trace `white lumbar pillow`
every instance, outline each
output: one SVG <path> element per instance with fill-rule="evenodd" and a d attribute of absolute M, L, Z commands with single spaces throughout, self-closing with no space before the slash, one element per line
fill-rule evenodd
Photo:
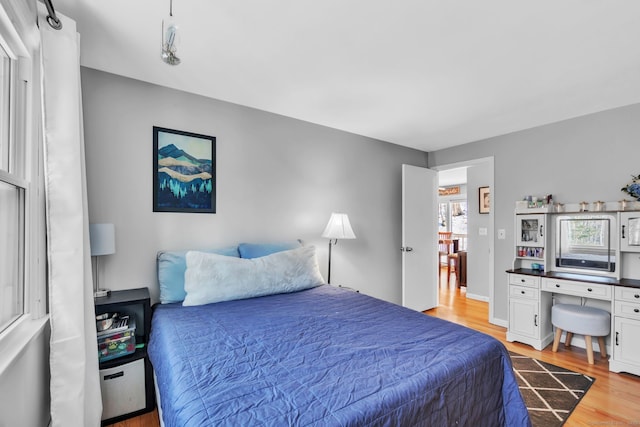
<path fill-rule="evenodd" d="M 186 255 L 185 287 L 186 295 L 183 305 L 190 306 L 283 293 L 293 292 L 311 288 L 324 284 L 315 255 L 315 247 L 308 246 L 280 252 L 258 258 L 246 259 L 189 250 Z"/>

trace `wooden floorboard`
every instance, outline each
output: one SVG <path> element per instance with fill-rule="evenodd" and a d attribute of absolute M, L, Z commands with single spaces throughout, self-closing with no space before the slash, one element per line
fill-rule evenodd
<path fill-rule="evenodd" d="M 566 422 L 564 426 L 625 426 L 640 425 L 640 377 L 628 374 L 611 373 L 608 369 L 608 361 L 600 358 L 598 353 L 595 354 L 596 360 L 595 365 L 588 365 L 586 351 L 577 347 L 566 349 L 561 345 L 558 353 L 553 353 L 550 345 L 542 351 L 538 351 L 527 345 L 518 343 L 510 343 L 505 340 L 507 329 L 488 323 L 488 303 L 466 298 L 465 288 L 455 289 L 455 276 L 449 284 L 443 276 L 439 305 L 425 314 L 448 320 L 482 332 L 492 336 L 504 343 L 508 350 L 525 355 L 575 371 L 581 372 L 597 379 L 593 385 Z M 159 427 L 157 410 L 150 413 L 111 425 L 111 427 Z"/>

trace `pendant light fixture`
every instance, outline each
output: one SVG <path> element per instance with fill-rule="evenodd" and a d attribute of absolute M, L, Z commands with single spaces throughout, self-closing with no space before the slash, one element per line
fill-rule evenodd
<path fill-rule="evenodd" d="M 178 46 L 180 41 L 179 28 L 173 18 L 172 7 L 172 0 L 170 0 L 170 4 L 169 17 L 162 20 L 162 52 L 161 57 L 164 62 L 170 65 L 179 65 L 181 62 L 180 58 L 176 55 Z"/>

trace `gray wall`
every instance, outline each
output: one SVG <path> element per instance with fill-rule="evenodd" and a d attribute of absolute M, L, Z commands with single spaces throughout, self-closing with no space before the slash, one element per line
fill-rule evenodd
<path fill-rule="evenodd" d="M 30 426 L 45 427 L 50 423 L 50 403 L 49 380 L 50 376 L 49 361 L 49 348 L 50 328 L 48 323 L 37 330 L 16 358 L 0 374 L 0 427 L 21 426 Z"/>
<path fill-rule="evenodd" d="M 493 164 L 492 159 L 485 159 L 467 169 L 468 209 L 468 245 L 467 268 L 467 297 L 488 301 L 491 294 L 491 285 L 493 278 L 493 271 L 490 267 L 490 254 L 493 248 L 491 238 L 493 234 L 493 212 L 486 214 L 479 214 L 479 188 L 487 186 L 491 188 L 493 184 Z M 486 234 L 481 234 L 480 230 L 486 230 Z"/>
<path fill-rule="evenodd" d="M 157 250 L 217 247 L 245 241 L 279 241 L 299 238 L 317 247 L 321 269 L 326 276 L 328 241 L 320 237 L 332 211 L 348 213 L 358 239 L 340 241 L 332 253 L 332 283 L 359 288 L 362 292 L 396 303 L 401 301 L 401 169 L 403 163 L 427 167 L 426 153 L 297 120 L 154 85 L 90 69 L 82 68 L 82 82 L 90 221 L 114 223 L 116 228 L 116 253 L 100 259 L 101 285 L 111 289 L 121 289 L 150 286 L 153 297 L 157 297 L 155 258 Z M 217 137 L 217 214 L 152 213 L 152 129 L 153 125 Z"/>
<path fill-rule="evenodd" d="M 626 197 L 619 189 L 630 181 L 630 176 L 640 174 L 640 104 L 607 111 L 518 132 L 486 140 L 429 153 L 429 166 L 445 165 L 468 160 L 493 156 L 495 164 L 493 196 L 492 201 L 495 221 L 493 237 L 495 246 L 494 266 L 495 270 L 493 317 L 506 321 L 508 315 L 506 270 L 511 267 L 513 259 L 515 201 L 526 195 L 543 195 L 551 193 L 556 201 L 566 203 L 585 201 L 615 201 Z M 495 232 L 501 228 L 506 230 L 506 240 L 498 240 Z M 474 193 L 470 186 L 469 193 Z"/>

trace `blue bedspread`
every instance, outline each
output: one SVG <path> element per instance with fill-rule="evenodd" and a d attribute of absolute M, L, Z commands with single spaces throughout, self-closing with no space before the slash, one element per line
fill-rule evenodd
<path fill-rule="evenodd" d="M 508 355 L 503 345 L 493 338 L 467 328 L 357 293 L 325 285 L 301 292 L 191 307 L 175 304 L 158 306 L 153 314 L 149 353 L 156 374 L 165 426 L 303 426 L 310 425 L 333 426 L 530 426 L 527 410 L 521 398 Z"/>

